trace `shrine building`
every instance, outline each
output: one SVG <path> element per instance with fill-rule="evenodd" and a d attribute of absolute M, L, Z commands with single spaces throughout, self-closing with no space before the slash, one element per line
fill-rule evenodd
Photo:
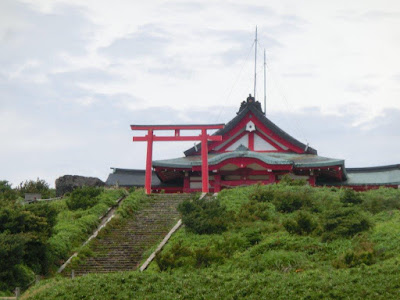
<path fill-rule="evenodd" d="M 125 187 L 145 187 L 148 192 L 186 193 L 202 191 L 207 192 L 218 192 L 222 189 L 255 184 L 272 184 L 280 181 L 282 177 L 287 174 L 292 178 L 305 180 L 312 186 L 346 186 L 358 190 L 364 190 L 376 188 L 383 186 L 398 188 L 400 184 L 400 165 L 385 166 L 364 168 L 345 168 L 345 160 L 319 156 L 316 149 L 304 144 L 281 129 L 266 117 L 262 111 L 261 104 L 250 95 L 247 100 L 242 102 L 236 116 L 226 124 L 204 126 L 188 125 L 165 126 L 161 125 L 151 127 L 143 125 L 132 125 L 132 130 L 143 129 L 147 130 L 151 136 L 134 138 L 134 141 L 148 141 L 147 166 L 148 173 L 146 178 L 145 170 L 138 170 L 114 168 L 106 181 L 106 185 L 117 185 Z M 198 145 L 186 150 L 183 157 L 160 160 L 152 160 L 152 141 L 197 140 L 201 141 Z M 186 129 L 203 129 L 201 137 L 190 139 L 180 135 L 180 131 Z M 169 139 L 153 135 L 153 130 L 175 130 L 175 135 Z M 214 134 L 208 136 L 205 130 L 219 128 Z"/>

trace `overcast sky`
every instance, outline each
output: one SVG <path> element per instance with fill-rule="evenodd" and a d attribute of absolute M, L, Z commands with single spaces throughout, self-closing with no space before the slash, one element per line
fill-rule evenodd
<path fill-rule="evenodd" d="M 400 163 L 400 1 L 295 1 L 242 1 L 70 0 L 0 0 L 0 179 L 8 180 L 16 187 L 22 180 L 41 178 L 53 185 L 56 178 L 65 174 L 93 176 L 106 180 L 110 167 L 145 168 L 145 143 L 132 143 L 129 124 L 180 123 L 225 123 L 234 117 L 241 103 L 253 90 L 254 48 L 254 32 L 257 24 L 259 33 L 257 99 L 263 101 L 263 70 L 262 51 L 267 50 L 267 116 L 285 131 L 318 150 L 319 155 L 345 159 L 347 167 L 359 167 Z M 193 143 L 156 143 L 153 159 L 179 157 Z"/>

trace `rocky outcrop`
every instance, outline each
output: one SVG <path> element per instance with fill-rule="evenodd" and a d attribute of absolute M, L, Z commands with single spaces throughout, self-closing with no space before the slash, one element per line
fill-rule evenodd
<path fill-rule="evenodd" d="M 101 187 L 105 185 L 105 183 L 99 179 L 94 177 L 87 177 L 75 175 L 65 175 L 56 179 L 55 183 L 56 189 L 56 196 L 58 197 L 63 195 L 66 193 L 71 192 L 75 189 L 79 187 L 87 186 L 96 187 Z"/>

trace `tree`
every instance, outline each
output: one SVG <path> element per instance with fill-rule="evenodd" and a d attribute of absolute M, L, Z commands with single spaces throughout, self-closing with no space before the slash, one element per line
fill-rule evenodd
<path fill-rule="evenodd" d="M 49 197 L 51 193 L 49 185 L 45 180 L 37 178 L 37 180 L 36 181 L 32 180 L 28 180 L 24 182 L 21 182 L 17 189 L 21 197 L 24 197 L 25 193 L 37 193 L 41 194 L 43 198 L 47 198 Z"/>
<path fill-rule="evenodd" d="M 18 196 L 17 192 L 13 189 L 12 190 L 11 184 L 7 183 L 9 182 L 5 180 L 1 180 L 0 183 L 0 201 L 3 200 L 9 201 L 12 200 L 16 200 L 17 196 Z"/>

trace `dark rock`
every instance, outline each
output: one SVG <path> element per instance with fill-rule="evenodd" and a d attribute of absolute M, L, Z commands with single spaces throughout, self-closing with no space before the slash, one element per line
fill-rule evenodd
<path fill-rule="evenodd" d="M 99 179 L 94 177 L 87 177 L 75 175 L 65 175 L 56 179 L 55 183 L 56 189 L 56 196 L 58 197 L 63 195 L 66 193 L 71 192 L 75 189 L 79 187 L 87 186 L 96 187 L 102 187 L 106 184 L 105 183 Z"/>

